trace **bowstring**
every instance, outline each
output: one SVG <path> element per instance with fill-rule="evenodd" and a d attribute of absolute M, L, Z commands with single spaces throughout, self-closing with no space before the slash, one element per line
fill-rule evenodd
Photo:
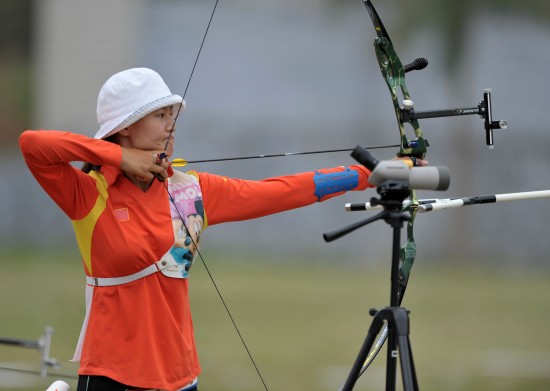
<path fill-rule="evenodd" d="M 204 34 L 196 57 L 185 89 L 182 97 L 182 101 L 178 108 L 176 115 L 173 122 L 173 129 L 175 125 L 180 113 L 182 105 L 189 87 L 200 56 L 207 36 L 210 27 L 216 10 L 218 5 L 219 0 L 216 0 L 211 14 Z"/>
<path fill-rule="evenodd" d="M 269 391 L 267 386 L 255 361 L 234 318 L 227 305 L 219 288 L 214 279 L 212 274 L 207 265 L 200 251 L 197 243 L 191 234 L 191 232 L 188 228 L 183 216 L 178 208 L 166 182 L 163 183 L 169 197 L 170 201 L 174 207 L 181 221 L 186 233 L 190 239 L 210 279 L 231 321 L 256 371 L 266 391 Z"/>

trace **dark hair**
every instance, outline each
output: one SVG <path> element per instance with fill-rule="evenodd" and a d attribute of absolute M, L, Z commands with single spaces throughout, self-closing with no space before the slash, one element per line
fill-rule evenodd
<path fill-rule="evenodd" d="M 89 173 L 92 171 L 99 171 L 101 167 L 100 165 L 95 165 L 91 163 L 87 162 L 86 162 L 82 165 L 81 170 L 81 171 L 85 173 Z"/>
<path fill-rule="evenodd" d="M 101 165 L 97 165 L 87 162 L 86 162 L 81 166 L 81 171 L 85 173 L 88 173 L 92 171 L 98 171 L 101 169 Z M 113 143 L 118 144 L 118 139 L 115 134 L 112 135 L 102 140 L 105 141 Z"/>

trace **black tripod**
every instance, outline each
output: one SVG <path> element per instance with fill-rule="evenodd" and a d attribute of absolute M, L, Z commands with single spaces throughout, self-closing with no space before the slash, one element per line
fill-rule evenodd
<path fill-rule="evenodd" d="M 400 257 L 400 236 L 404 221 L 409 221 L 410 217 L 401 211 L 402 203 L 410 192 L 409 182 L 400 181 L 388 181 L 378 185 L 377 190 L 381 197 L 380 199 L 373 198 L 370 203 L 384 206 L 384 210 L 371 218 L 355 223 L 349 226 L 323 235 L 326 242 L 335 240 L 361 227 L 378 220 L 383 220 L 393 228 L 391 279 L 391 289 L 390 306 L 376 312 L 363 344 L 344 385 L 340 391 L 351 391 L 359 377 L 363 364 L 372 348 L 376 337 L 386 323 L 388 328 L 387 351 L 386 391 L 394 391 L 396 386 L 397 361 L 399 357 L 404 391 L 419 391 L 409 337 L 409 322 L 408 311 L 400 307 L 398 278 Z"/>

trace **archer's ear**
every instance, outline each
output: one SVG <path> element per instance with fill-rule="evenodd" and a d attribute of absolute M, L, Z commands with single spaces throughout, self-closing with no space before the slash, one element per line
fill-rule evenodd
<path fill-rule="evenodd" d="M 123 129 L 116 133 L 118 134 L 118 135 L 126 137 L 129 135 L 129 131 L 128 127 L 127 127 Z"/>

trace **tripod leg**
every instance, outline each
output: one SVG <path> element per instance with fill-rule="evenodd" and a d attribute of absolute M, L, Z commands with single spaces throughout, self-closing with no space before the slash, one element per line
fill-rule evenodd
<path fill-rule="evenodd" d="M 410 361 L 411 369 L 412 373 L 413 389 L 417 391 L 419 390 L 418 382 L 416 374 L 416 371 L 413 358 L 411 346 L 409 337 L 408 339 L 407 337 L 408 346 Z"/>
<path fill-rule="evenodd" d="M 389 326 L 389 330 L 387 342 L 387 347 L 386 370 L 386 391 L 394 391 L 396 388 L 396 382 L 397 358 L 397 348 L 395 332 L 394 333 L 393 327 Z"/>
<path fill-rule="evenodd" d="M 374 343 L 376 336 L 378 335 L 384 324 L 384 319 L 377 314 L 373 319 L 371 326 L 370 326 L 366 337 L 358 355 L 355 361 L 343 387 L 339 391 L 351 391 L 353 388 L 359 376 L 362 367 Z"/>
<path fill-rule="evenodd" d="M 412 357 L 409 347 L 410 347 L 408 336 L 399 336 L 398 341 L 400 360 L 401 368 L 403 383 L 403 389 L 406 391 L 413 390 L 413 377 L 417 376 L 413 375 L 413 366 L 411 361 Z"/>
<path fill-rule="evenodd" d="M 395 308 L 393 311 L 396 335 L 399 352 L 404 391 L 411 391 L 415 390 L 418 391 L 418 384 L 417 380 L 409 337 L 409 320 L 407 311 L 402 308 Z"/>

